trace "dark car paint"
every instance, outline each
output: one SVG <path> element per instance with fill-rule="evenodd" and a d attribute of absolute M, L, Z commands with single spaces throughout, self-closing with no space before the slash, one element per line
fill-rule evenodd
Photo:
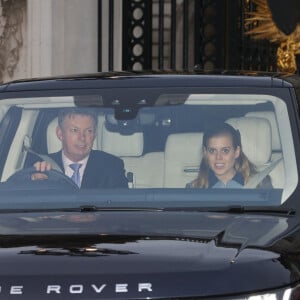
<path fill-rule="evenodd" d="M 110 73 L 100 73 L 72 76 L 55 77 L 30 79 L 18 80 L 4 85 L 2 92 L 32 91 L 70 89 L 108 88 L 113 87 L 152 87 L 169 86 L 174 87 L 178 86 L 219 87 L 232 87 L 236 86 L 253 87 L 271 87 L 275 88 L 292 87 L 293 85 L 287 81 L 286 77 L 273 74 L 245 73 L 239 77 L 237 74 L 211 74 L 183 73 L 174 73 L 158 72 L 154 73 L 138 72 L 114 72 Z"/>
<path fill-rule="evenodd" d="M 41 296 L 45 299 L 61 299 L 60 296 L 68 297 L 82 285 L 84 299 L 106 299 L 120 296 L 131 299 L 141 297 L 162 297 L 223 296 L 276 288 L 289 285 L 300 280 L 299 259 L 293 244 L 299 243 L 299 231 L 286 236 L 289 218 L 259 215 L 242 215 L 219 213 L 182 212 L 118 212 L 68 213 L 64 212 L 3 214 L 0 220 L 0 232 L 6 232 L 0 238 L 0 282 L 1 288 L 0 297 L 13 297 L 8 293 L 11 286 L 23 286 L 22 290 L 23 296 L 27 298 Z M 53 292 L 47 295 L 47 286 L 61 285 L 61 296 Z M 138 284 L 151 284 L 152 291 L 138 292 Z M 116 292 L 115 284 L 128 284 L 126 293 Z M 97 293 L 92 285 L 98 286 L 107 284 L 101 293 Z M 166 229 L 162 224 L 169 224 Z"/>
<path fill-rule="evenodd" d="M 299 186 L 282 207 L 296 210 L 295 216 L 206 212 L 189 212 L 185 211 L 171 212 L 157 211 L 149 212 L 78 212 L 0 213 L 0 299 L 128 299 L 198 297 L 219 296 L 233 297 L 238 294 L 246 294 L 289 286 L 300 282 L 300 267 Z M 229 73 L 220 75 L 141 74 L 124 72 L 79 76 L 18 81 L 4 85 L 0 89 L 0 98 L 12 98 L 21 95 L 28 97 L 35 95 L 69 94 L 72 90 L 120 87 L 156 87 L 188 86 L 195 88 L 201 88 L 203 92 L 238 93 L 242 91 L 253 94 L 260 92 L 281 97 L 287 103 L 290 116 L 296 153 L 300 153 L 299 134 L 299 114 L 296 96 L 299 92 L 299 79 L 277 76 L 267 76 L 255 77 L 256 73 L 236 77 Z M 60 294 L 53 292 L 47 294 L 48 286 L 60 286 Z M 139 291 L 139 284 L 151 284 L 152 290 Z M 98 289 L 105 284 L 103 290 Z"/>

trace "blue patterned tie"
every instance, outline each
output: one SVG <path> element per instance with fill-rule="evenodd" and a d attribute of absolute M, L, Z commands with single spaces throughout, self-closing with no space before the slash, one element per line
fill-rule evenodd
<path fill-rule="evenodd" d="M 82 165 L 83 164 L 78 163 L 74 163 L 69 165 L 72 170 L 74 170 L 74 172 L 72 176 L 71 177 L 72 180 L 76 183 L 79 188 L 80 186 L 80 177 L 79 170 Z"/>

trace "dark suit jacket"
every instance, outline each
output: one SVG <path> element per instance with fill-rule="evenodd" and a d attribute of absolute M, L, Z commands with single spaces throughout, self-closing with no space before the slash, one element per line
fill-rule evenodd
<path fill-rule="evenodd" d="M 89 156 L 82 180 L 81 188 L 128 188 L 128 182 L 125 176 L 124 164 L 121 159 L 105 152 L 96 150 L 92 150 Z M 62 159 L 62 155 L 61 151 L 54 153 L 48 155 L 55 160 L 62 170 L 64 170 Z"/>

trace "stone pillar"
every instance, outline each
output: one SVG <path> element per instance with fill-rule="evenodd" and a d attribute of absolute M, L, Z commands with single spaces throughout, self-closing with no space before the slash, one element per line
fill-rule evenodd
<path fill-rule="evenodd" d="M 27 52 L 27 77 L 34 77 L 69 74 L 95 72 L 97 71 L 98 51 L 98 31 L 98 0 L 92 0 L 27 0 L 27 13 L 28 17 L 27 32 L 27 39 L 28 43 Z"/>
<path fill-rule="evenodd" d="M 50 76 L 52 73 L 52 49 L 53 45 L 52 28 L 52 10 L 53 2 L 48 0 L 44 1 L 36 0 L 27 0 L 27 14 L 28 18 L 27 27 L 27 77 L 33 77 Z"/>

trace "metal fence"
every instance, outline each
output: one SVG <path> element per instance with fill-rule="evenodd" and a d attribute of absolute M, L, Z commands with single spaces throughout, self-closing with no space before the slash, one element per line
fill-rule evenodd
<path fill-rule="evenodd" d="M 99 71 L 120 69 L 125 70 L 144 70 L 153 69 L 166 70 L 170 69 L 179 70 L 190 70 L 196 66 L 200 69 L 207 70 L 251 70 L 276 71 L 276 46 L 271 44 L 267 41 L 255 41 L 245 34 L 245 10 L 253 9 L 247 0 L 124 0 L 99 0 Z"/>

